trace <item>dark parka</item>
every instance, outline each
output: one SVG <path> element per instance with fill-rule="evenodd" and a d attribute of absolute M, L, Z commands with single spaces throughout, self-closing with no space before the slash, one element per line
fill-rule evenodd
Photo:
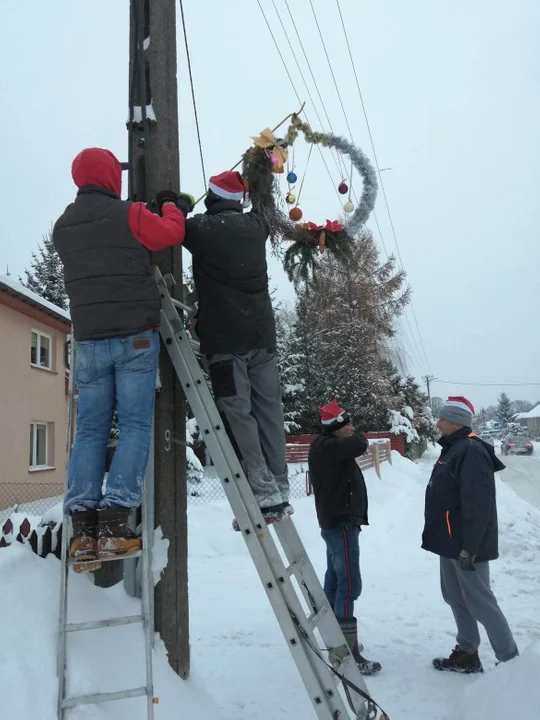
<path fill-rule="evenodd" d="M 442 447 L 442 452 L 432 472 L 425 496 L 425 525 L 422 540 L 422 548 L 444 557 L 457 559 L 461 550 L 465 550 L 482 562 L 496 559 L 498 555 L 498 529 L 495 480 L 495 473 L 505 467 L 495 455 L 494 448 L 471 433 L 470 428 L 462 428 L 448 437 L 444 437 L 438 442 Z"/>
<path fill-rule="evenodd" d="M 217 200 L 209 206 L 206 214 L 195 215 L 187 221 L 184 247 L 193 254 L 193 272 L 199 306 L 195 328 L 201 344 L 201 351 L 206 354 L 241 354 L 258 349 L 264 349 L 274 352 L 276 348 L 275 321 L 268 286 L 266 255 L 267 226 L 261 215 L 254 211 L 244 213 L 241 203 L 228 200 Z"/>
<path fill-rule="evenodd" d="M 314 490 L 316 510 L 320 528 L 325 529 L 348 523 L 368 525 L 368 501 L 366 485 L 362 473 L 354 459 L 366 453 L 368 441 L 362 433 L 356 432 L 345 438 L 339 438 L 329 431 L 324 431 L 311 442 L 308 459 L 310 480 Z"/>

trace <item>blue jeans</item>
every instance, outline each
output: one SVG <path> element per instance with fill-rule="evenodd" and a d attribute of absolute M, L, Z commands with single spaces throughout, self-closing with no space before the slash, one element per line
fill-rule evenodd
<path fill-rule="evenodd" d="M 327 548 L 327 569 L 324 581 L 324 591 L 336 617 L 341 620 L 354 618 L 354 602 L 361 594 L 362 584 L 359 561 L 359 540 L 360 526 L 351 524 L 346 524 L 327 529 L 322 529 L 321 534 Z"/>
<path fill-rule="evenodd" d="M 69 514 L 90 509 L 110 507 L 139 507 L 141 500 L 144 478 L 149 453 L 159 352 L 159 334 L 154 331 L 145 331 L 135 336 L 78 342 L 75 375 L 78 392 L 77 432 L 68 470 L 68 490 L 64 502 L 64 513 Z M 105 492 L 102 492 L 105 468 L 106 451 L 116 402 L 120 435 L 108 476 Z"/>

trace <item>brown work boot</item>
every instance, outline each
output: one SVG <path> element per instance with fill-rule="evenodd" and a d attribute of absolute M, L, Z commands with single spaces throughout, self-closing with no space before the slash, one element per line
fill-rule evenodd
<path fill-rule="evenodd" d="M 483 668 L 479 658 L 478 651 L 468 652 L 461 649 L 459 645 L 457 645 L 448 658 L 434 658 L 433 665 L 437 670 L 449 672 L 455 672 L 464 674 L 477 673 L 483 673 Z"/>
<path fill-rule="evenodd" d="M 74 513 L 72 514 L 72 526 L 73 532 L 70 547 L 70 558 L 78 561 L 73 566 L 74 571 L 79 573 L 86 572 L 90 572 L 100 568 L 100 564 L 97 560 L 97 529 L 98 519 L 96 510 L 88 510 Z"/>
<path fill-rule="evenodd" d="M 140 550 L 142 546 L 141 538 L 137 536 L 129 526 L 129 516 L 132 508 L 116 507 L 99 509 L 98 518 L 98 558 L 107 558 L 132 554 Z"/>

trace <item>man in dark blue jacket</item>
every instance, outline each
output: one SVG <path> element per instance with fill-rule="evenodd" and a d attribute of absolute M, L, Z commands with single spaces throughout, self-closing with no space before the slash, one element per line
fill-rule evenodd
<path fill-rule="evenodd" d="M 357 620 L 354 616 L 354 601 L 360 596 L 362 585 L 359 561 L 359 535 L 362 525 L 368 525 L 368 501 L 366 487 L 362 473 L 355 459 L 366 452 L 369 446 L 365 435 L 355 430 L 348 414 L 333 400 L 319 410 L 323 427 L 321 434 L 315 437 L 310 447 L 308 459 L 310 479 L 314 491 L 316 510 L 322 536 L 327 546 L 327 569 L 324 582 L 324 591 L 339 622 L 348 645 L 362 674 L 370 675 L 382 669 L 379 663 L 367 660 L 362 656 L 357 637 Z M 340 659 L 330 654 L 329 660 L 336 665 Z"/>
<path fill-rule="evenodd" d="M 465 397 L 450 397 L 441 410 L 438 424 L 442 437 L 439 443 L 442 447 L 441 455 L 434 468 L 426 491 L 425 518 L 422 547 L 440 556 L 441 589 L 444 600 L 451 606 L 457 626 L 457 644 L 449 658 L 434 658 L 433 665 L 437 670 L 470 673 L 483 671 L 478 652 L 480 641 L 478 622 L 484 626 L 498 661 L 505 662 L 518 655 L 518 649 L 508 624 L 490 587 L 489 561 L 498 558 L 498 531 L 495 480 L 494 474 L 505 467 L 495 455 L 494 448 L 481 440 L 471 430 L 474 407 Z"/>

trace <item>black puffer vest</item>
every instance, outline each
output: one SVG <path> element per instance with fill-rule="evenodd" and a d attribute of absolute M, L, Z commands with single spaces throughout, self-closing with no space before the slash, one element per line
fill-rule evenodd
<path fill-rule="evenodd" d="M 76 341 L 134 335 L 146 329 L 158 327 L 160 319 L 160 304 L 158 292 L 153 280 L 149 254 L 130 231 L 128 223 L 129 202 L 121 201 L 112 191 L 92 186 L 86 186 L 80 189 L 74 203 L 70 204 L 54 226 L 53 242 L 64 266 L 65 285 L 70 302 L 70 308 Z"/>

